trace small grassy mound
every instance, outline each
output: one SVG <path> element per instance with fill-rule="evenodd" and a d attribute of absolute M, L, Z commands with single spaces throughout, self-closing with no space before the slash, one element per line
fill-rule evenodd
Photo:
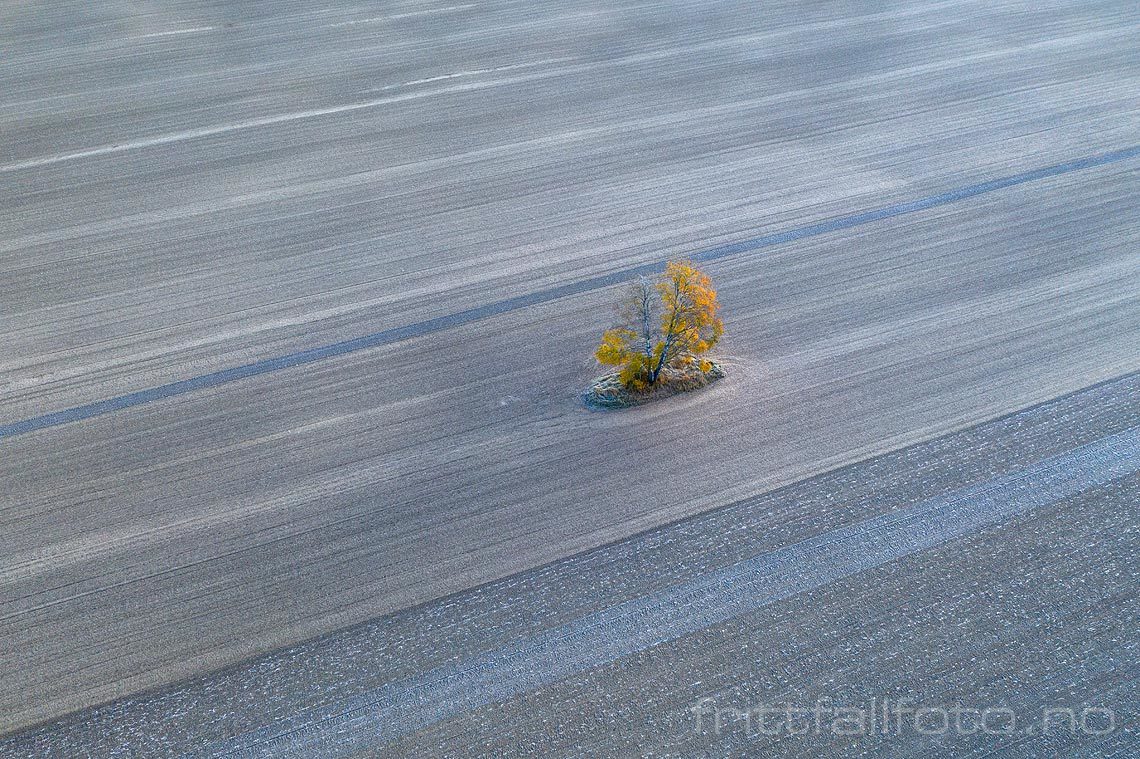
<path fill-rule="evenodd" d="M 616 372 L 598 378 L 583 392 L 583 399 L 588 405 L 604 408 L 621 408 L 643 404 L 658 399 L 704 387 L 727 375 L 722 366 L 714 361 L 706 360 L 702 369 L 701 362 L 696 361 L 666 368 L 656 383 L 644 389 L 631 388 L 623 383 Z"/>

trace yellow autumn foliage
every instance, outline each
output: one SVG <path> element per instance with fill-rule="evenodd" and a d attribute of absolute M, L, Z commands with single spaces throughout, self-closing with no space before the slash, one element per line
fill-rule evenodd
<path fill-rule="evenodd" d="M 622 324 L 604 332 L 594 357 L 603 365 L 617 367 L 621 381 L 630 389 L 644 389 L 655 384 L 669 368 L 689 363 L 708 351 L 718 342 L 723 333 L 716 291 L 707 275 L 688 262 L 669 262 L 662 274 L 653 281 L 642 279 L 632 283 L 618 305 Z M 701 371 L 709 371 L 711 363 L 701 359 Z"/>

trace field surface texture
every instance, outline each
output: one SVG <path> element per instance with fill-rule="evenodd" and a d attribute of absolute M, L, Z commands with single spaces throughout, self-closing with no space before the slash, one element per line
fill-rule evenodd
<path fill-rule="evenodd" d="M 1140 6 L 1125 0 L 573 3 L 56 2 L 0 3 L 0 641 L 0 756 L 859 755 L 1136 754 L 1140 363 Z M 589 411 L 578 395 L 600 371 L 590 357 L 620 283 L 678 256 L 698 260 L 718 285 L 727 332 L 716 356 L 728 376 L 702 391 L 619 412 Z M 900 696 L 931 704 L 1007 705 L 1026 721 L 1048 706 L 1112 708 L 1116 729 L 1102 734 L 768 736 L 714 714 L 823 696 L 848 703 Z"/>

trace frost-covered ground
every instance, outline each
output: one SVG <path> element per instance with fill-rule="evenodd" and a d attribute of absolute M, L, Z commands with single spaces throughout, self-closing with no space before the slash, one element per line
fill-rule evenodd
<path fill-rule="evenodd" d="M 254 6 L 219 2 L 12 4 L 0 11 L 0 298 L 5 351 L 0 360 L 0 640 L 0 733 L 155 688 L 492 582 L 865 459 L 1140 369 L 1137 155 L 1136 92 L 1139 86 L 1135 4 L 1117 2 L 667 3 L 312 4 L 288 0 Z M 577 395 L 596 371 L 589 358 L 614 292 L 599 285 L 649 261 L 712 250 L 730 252 L 707 264 L 724 302 L 726 379 L 703 392 L 611 416 L 585 411 Z M 773 548 L 849 512 L 840 497 L 762 522 Z M 114 402 L 59 426 L 8 435 L 24 421 L 188 379 L 180 392 L 143 404 Z M 196 377 L 317 348 L 319 359 L 206 388 Z M 438 631 L 407 644 L 438 658 L 478 651 Z M 284 705 L 285 712 L 318 700 L 300 670 Z M 388 334 L 352 353 L 323 350 L 341 340 Z M 394 669 L 327 685 L 379 687 Z M 1066 428 L 1104 430 L 1078 414 Z"/>
<path fill-rule="evenodd" d="M 1111 747 L 1136 747 L 1138 611 L 1137 524 L 1140 483 L 1140 377 L 1133 375 L 999 420 L 856 464 L 556 563 L 304 644 L 179 688 L 76 716 L 1 747 L 15 756 L 117 755 L 126 748 L 141 755 L 349 756 L 360 750 L 395 756 L 498 756 L 611 754 L 720 755 L 748 747 L 814 757 L 829 746 L 867 754 L 918 754 L 930 736 L 899 720 L 856 741 L 827 730 L 798 735 L 741 721 L 735 713 L 784 704 L 866 709 L 872 701 L 907 707 L 1013 710 L 1011 734 L 943 735 L 942 749 L 961 755 L 1020 746 L 1031 757 L 1055 748 L 1104 756 Z M 1084 732 L 1056 724 L 1046 736 L 1029 733 L 1046 709 L 1072 709 L 1083 716 Z M 995 717 L 989 729 L 1008 727 Z"/>

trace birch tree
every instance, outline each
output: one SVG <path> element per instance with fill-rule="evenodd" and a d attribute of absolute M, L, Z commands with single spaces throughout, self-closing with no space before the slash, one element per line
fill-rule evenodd
<path fill-rule="evenodd" d="M 618 302 L 619 325 L 606 331 L 594 356 L 603 365 L 617 367 L 621 381 L 632 389 L 644 390 L 667 378 L 670 370 L 700 361 L 702 370 L 708 371 L 708 362 L 699 358 L 715 345 L 723 333 L 716 292 L 708 276 L 687 262 L 670 262 L 662 275 L 653 280 L 643 277 L 629 284 Z"/>

